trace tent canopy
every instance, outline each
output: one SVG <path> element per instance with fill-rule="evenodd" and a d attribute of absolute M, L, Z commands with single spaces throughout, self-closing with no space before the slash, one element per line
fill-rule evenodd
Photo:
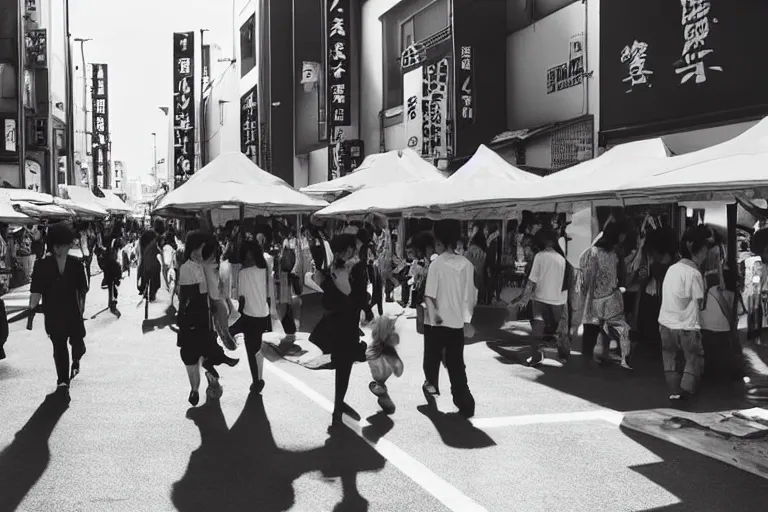
<path fill-rule="evenodd" d="M 12 205 L 8 193 L 4 190 L 0 190 L 0 222 L 8 224 L 27 224 L 34 223 L 35 220 L 24 214 L 15 210 Z"/>
<path fill-rule="evenodd" d="M 78 216 L 97 217 L 106 217 L 108 214 L 104 200 L 95 196 L 89 188 L 85 187 L 70 185 L 59 185 L 60 198 L 57 198 L 56 203 L 75 212 Z"/>
<path fill-rule="evenodd" d="M 621 187 L 621 195 L 634 196 L 650 196 L 675 195 L 678 200 L 699 198 L 701 193 L 710 193 L 725 199 L 748 190 L 752 191 L 757 188 L 768 188 L 768 116 L 755 125 L 733 139 L 694 152 L 672 157 L 660 163 L 650 175 L 642 176 Z"/>
<path fill-rule="evenodd" d="M 240 152 L 231 152 L 222 154 L 195 174 L 183 185 L 164 196 L 153 213 L 160 215 L 173 216 L 175 212 L 210 210 L 219 210 L 237 216 L 239 206 L 244 206 L 248 216 L 257 215 L 275 215 L 297 213 L 311 213 L 328 205 L 326 201 L 309 197 L 294 189 L 281 179 L 263 170 Z"/>
<path fill-rule="evenodd" d="M 365 188 L 377 188 L 397 183 L 420 181 L 429 181 L 436 182 L 445 181 L 443 174 L 435 167 L 424 160 L 414 151 L 410 149 L 402 149 L 367 156 L 362 163 L 354 172 L 333 180 L 310 185 L 301 189 L 302 192 L 313 195 L 336 195 L 346 192 L 353 192 Z"/>
<path fill-rule="evenodd" d="M 125 203 L 125 202 L 112 192 L 108 190 L 102 190 L 104 197 L 102 200 L 104 208 L 111 213 L 116 214 L 127 214 L 132 212 L 132 208 Z"/>

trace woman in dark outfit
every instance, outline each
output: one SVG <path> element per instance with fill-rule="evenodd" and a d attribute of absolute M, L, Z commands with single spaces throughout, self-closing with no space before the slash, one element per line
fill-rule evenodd
<path fill-rule="evenodd" d="M 59 389 L 68 394 L 70 382 L 80 371 L 80 361 L 86 350 L 84 339 L 86 333 L 83 318 L 85 297 L 88 290 L 87 279 L 83 266 L 76 258 L 67 256 L 76 235 L 66 224 L 60 223 L 52 226 L 48 229 L 47 242 L 52 253 L 36 263 L 33 272 L 29 305 L 30 313 L 27 328 L 31 330 L 36 309 L 42 299 L 46 331 L 52 342 Z M 72 346 L 72 359 L 71 374 L 67 342 Z"/>
<path fill-rule="evenodd" d="M 364 267 L 357 266 L 357 238 L 351 234 L 342 234 L 334 238 L 331 244 L 334 257 L 332 268 L 328 270 L 320 270 L 315 273 L 314 280 L 324 290 L 322 302 L 325 311 L 322 318 L 310 336 L 310 341 L 321 347 L 330 347 L 331 359 L 335 369 L 335 400 L 331 426 L 328 432 L 332 432 L 342 424 L 342 416 L 344 409 L 344 400 L 348 387 L 353 363 L 365 361 L 366 344 L 361 342 L 358 329 L 361 310 L 365 307 L 367 300 L 364 276 Z M 362 268 L 362 274 L 354 269 Z"/>
<path fill-rule="evenodd" d="M 208 292 L 208 285 L 203 266 L 205 245 L 215 244 L 215 240 L 211 241 L 209 236 L 201 232 L 191 232 L 187 239 L 184 256 L 185 261 L 179 271 L 179 299 L 178 322 L 179 330 L 176 344 L 180 347 L 180 356 L 186 367 L 191 387 L 189 398 L 190 405 L 196 406 L 199 402 L 200 368 L 201 359 L 206 372 L 206 377 L 209 383 L 208 394 L 213 398 L 220 398 L 222 389 L 218 381 L 219 375 L 214 366 L 224 363 L 234 367 L 240 360 L 227 357 L 221 346 L 217 343 L 210 315 Z"/>

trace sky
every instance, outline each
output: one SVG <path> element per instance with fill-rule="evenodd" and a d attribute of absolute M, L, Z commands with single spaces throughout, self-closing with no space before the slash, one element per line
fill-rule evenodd
<path fill-rule="evenodd" d="M 157 133 L 157 159 L 165 158 L 168 153 L 168 123 L 172 115 L 172 108 L 167 118 L 160 110 L 160 106 L 172 107 L 173 81 L 173 32 L 195 31 L 198 46 L 199 29 L 208 29 L 205 38 L 206 43 L 216 43 L 223 47 L 225 56 L 230 56 L 232 43 L 232 0 L 70 0 L 70 21 L 72 38 L 92 38 L 85 45 L 86 63 L 106 63 L 109 67 L 109 116 L 113 160 L 123 161 L 128 172 L 129 179 L 148 175 L 153 165 L 153 132 Z M 73 61 L 78 67 L 81 60 L 79 43 L 74 43 Z M 165 166 L 158 168 L 158 175 L 165 175 Z"/>

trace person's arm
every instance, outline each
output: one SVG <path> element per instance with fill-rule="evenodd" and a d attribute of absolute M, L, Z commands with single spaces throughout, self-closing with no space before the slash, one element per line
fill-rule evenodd
<path fill-rule="evenodd" d="M 30 288 L 29 311 L 29 315 L 27 323 L 27 329 L 32 331 L 32 327 L 34 316 L 42 298 L 42 294 L 44 287 L 44 277 L 42 274 L 42 261 L 37 261 L 34 265 Z"/>
<path fill-rule="evenodd" d="M 438 285 L 437 265 L 433 264 L 429 266 L 426 281 L 424 295 L 426 308 L 427 318 L 432 319 L 436 325 L 442 325 L 442 319 L 439 314 L 439 309 L 436 301 L 439 283 Z"/>
<path fill-rule="evenodd" d="M 467 324 L 471 323 L 475 307 L 476 307 L 478 299 L 478 291 L 474 283 L 474 269 L 471 265 L 467 265 L 465 273 L 465 305 L 466 306 L 464 323 Z"/>
<path fill-rule="evenodd" d="M 77 279 L 76 283 L 78 294 L 80 311 L 82 316 L 84 312 L 85 307 L 86 295 L 88 291 L 88 283 L 86 274 L 85 269 L 82 265 L 78 264 L 79 265 L 73 265 L 73 268 L 76 268 L 75 272 L 77 273 L 76 279 Z"/>
<path fill-rule="evenodd" d="M 527 283 L 523 292 L 520 296 L 513 300 L 510 305 L 516 305 L 523 310 L 528 304 L 536 289 L 537 283 L 541 280 L 543 271 L 541 263 L 541 258 L 539 254 L 534 257 L 531 271 L 528 277 Z"/>
<path fill-rule="evenodd" d="M 697 273 L 692 281 L 691 286 L 691 299 L 697 302 L 699 310 L 703 310 L 705 307 L 705 289 L 703 277 L 700 273 Z"/>

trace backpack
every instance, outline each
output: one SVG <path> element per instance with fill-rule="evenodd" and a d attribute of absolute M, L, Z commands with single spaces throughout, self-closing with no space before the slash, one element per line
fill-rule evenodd
<path fill-rule="evenodd" d="M 281 271 L 289 273 L 293 272 L 296 264 L 296 254 L 295 250 L 289 247 L 283 247 L 280 257 L 280 267 Z"/>

